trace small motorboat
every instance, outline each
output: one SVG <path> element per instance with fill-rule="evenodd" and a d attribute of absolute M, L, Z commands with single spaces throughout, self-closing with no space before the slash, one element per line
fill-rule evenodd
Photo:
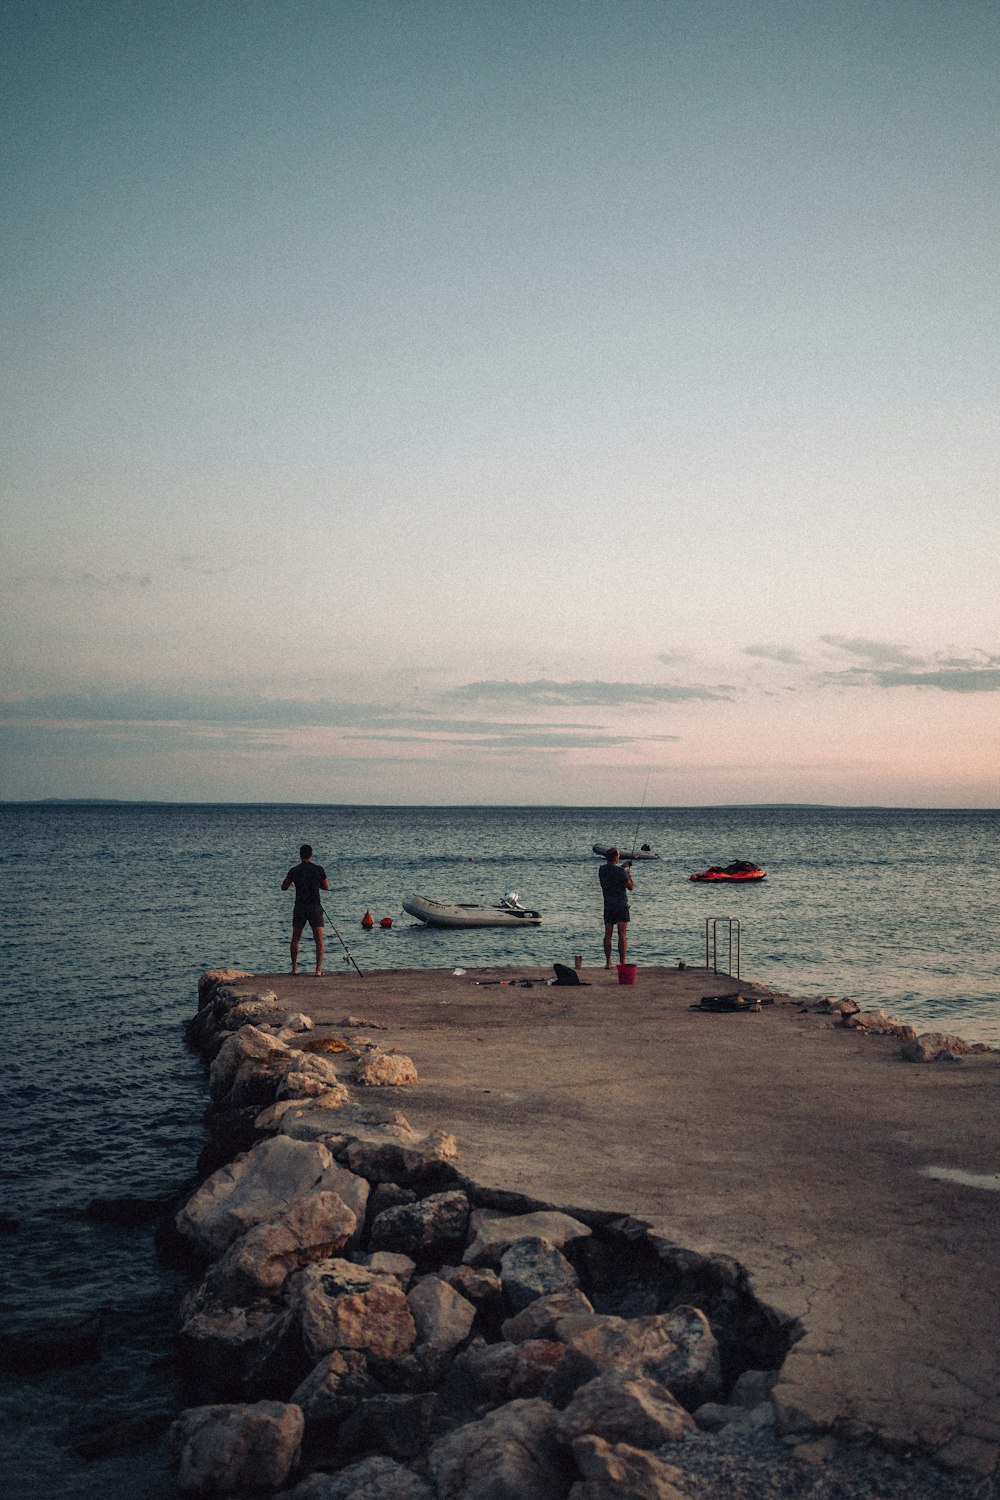
<path fill-rule="evenodd" d="M 620 858 L 622 862 L 629 861 L 660 860 L 660 855 L 652 851 L 648 844 L 644 844 L 639 850 L 633 850 L 619 849 Z M 606 857 L 608 849 L 616 846 L 608 845 L 599 845 L 595 843 L 592 847 L 594 853 L 602 857 Z"/>
<path fill-rule="evenodd" d="M 766 871 L 760 867 L 747 862 L 735 861 L 725 867 L 711 866 L 702 872 L 692 874 L 689 878 L 694 882 L 758 882 L 766 878 Z"/>
<path fill-rule="evenodd" d="M 516 892 L 508 892 L 499 903 L 492 905 L 470 903 L 442 902 L 413 893 L 402 901 L 403 910 L 428 925 L 442 928 L 511 927 L 537 925 L 542 921 L 541 914 L 522 905 Z"/>

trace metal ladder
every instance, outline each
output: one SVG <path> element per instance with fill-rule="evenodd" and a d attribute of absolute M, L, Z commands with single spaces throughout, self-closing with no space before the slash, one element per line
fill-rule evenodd
<path fill-rule="evenodd" d="M 740 979 L 741 924 L 739 918 L 728 917 L 710 917 L 705 919 L 705 970 L 711 968 L 716 975 L 720 972 L 718 962 L 718 928 L 724 924 L 728 931 L 728 964 L 724 972 L 732 977 Z M 734 947 L 735 936 L 735 972 L 733 968 Z"/>

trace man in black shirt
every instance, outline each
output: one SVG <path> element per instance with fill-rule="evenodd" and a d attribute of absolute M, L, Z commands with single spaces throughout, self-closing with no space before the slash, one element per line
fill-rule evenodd
<path fill-rule="evenodd" d="M 606 863 L 599 868 L 599 878 L 604 897 L 604 915 L 605 931 L 603 944 L 607 970 L 612 967 L 611 959 L 613 928 L 617 926 L 619 962 L 624 964 L 626 960 L 627 942 L 627 926 L 630 919 L 630 911 L 627 893 L 634 889 L 630 869 L 619 865 L 620 854 L 617 848 L 612 847 L 606 851 Z"/>
<path fill-rule="evenodd" d="M 290 949 L 292 975 L 298 974 L 298 957 L 301 934 L 307 922 L 311 926 L 316 949 L 316 975 L 321 977 L 324 951 L 324 926 L 325 916 L 319 893 L 330 888 L 324 868 L 312 862 L 312 847 L 304 843 L 299 850 L 301 863 L 289 870 L 280 888 L 285 891 L 294 886 L 295 892 Z"/>

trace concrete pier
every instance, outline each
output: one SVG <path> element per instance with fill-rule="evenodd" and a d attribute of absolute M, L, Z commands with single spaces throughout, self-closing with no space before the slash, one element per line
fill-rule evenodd
<path fill-rule="evenodd" d="M 318 1035 L 337 1033 L 348 1016 L 382 1022 L 389 1031 L 372 1035 L 413 1057 L 421 1082 L 390 1093 L 418 1130 L 442 1126 L 458 1136 L 461 1169 L 479 1182 L 557 1203 L 635 1215 L 681 1246 L 734 1256 L 748 1268 L 758 1297 L 800 1321 L 804 1335 L 791 1351 L 776 1395 L 786 1432 L 828 1431 L 931 1453 L 945 1466 L 987 1475 L 1000 1460 L 1000 1053 L 920 1065 L 902 1060 L 898 1038 L 854 1033 L 807 1001 L 778 996 L 755 1014 L 707 1014 L 690 1008 L 701 996 L 738 987 L 706 970 L 640 969 L 636 987 L 619 986 L 615 971 L 587 970 L 581 987 L 548 987 L 549 970 L 339 972 L 329 977 L 257 975 L 286 1004 L 315 1018 Z"/>

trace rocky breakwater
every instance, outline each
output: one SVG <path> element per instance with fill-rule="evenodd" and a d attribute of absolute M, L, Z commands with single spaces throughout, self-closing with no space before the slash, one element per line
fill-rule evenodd
<path fill-rule="evenodd" d="M 683 1496 L 683 1473 L 671 1459 L 696 1432 L 767 1433 L 779 1415 L 770 1393 L 797 1327 L 753 1297 L 744 1268 L 727 1257 L 698 1255 L 654 1235 L 633 1218 L 544 1204 L 471 1181 L 460 1171 L 456 1141 L 442 1129 L 420 1137 L 380 1089 L 397 1092 L 418 1082 L 413 1063 L 378 1040 L 379 1022 L 347 1016 L 332 1036 L 314 1037 L 312 1022 L 232 970 L 204 974 L 188 1038 L 210 1064 L 209 1140 L 200 1162 L 203 1179 L 164 1231 L 164 1246 L 201 1277 L 183 1304 L 178 1341 L 192 1404 L 176 1421 L 170 1434 L 179 1490 L 191 1495 L 287 1495 L 299 1500 L 545 1500 Z"/>

